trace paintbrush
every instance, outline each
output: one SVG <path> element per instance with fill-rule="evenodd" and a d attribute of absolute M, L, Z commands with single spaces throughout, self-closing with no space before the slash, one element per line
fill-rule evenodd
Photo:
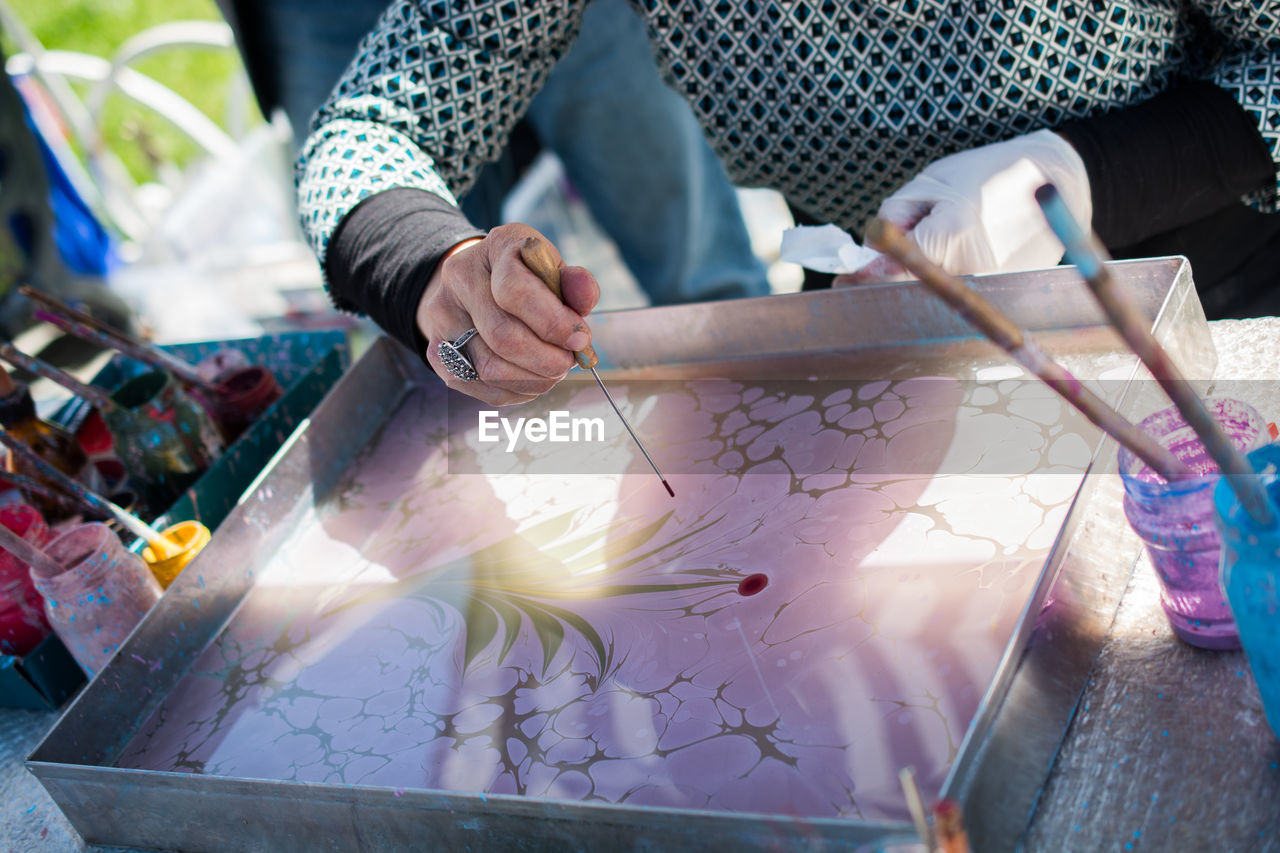
<path fill-rule="evenodd" d="M 210 393 L 219 393 L 218 387 L 199 375 L 193 367 L 180 359 L 141 340 L 111 328 L 90 315 L 69 306 L 55 298 L 24 285 L 18 291 L 44 308 L 37 311 L 36 316 L 77 337 L 106 348 L 117 350 L 127 356 L 155 368 L 171 373 L 185 385 L 193 386 Z"/>
<path fill-rule="evenodd" d="M 920 280 L 969 322 L 1086 416 L 1089 420 L 1169 480 L 1190 476 L 1190 471 L 1173 453 L 1135 426 L 1082 384 L 1068 371 L 1038 348 L 1030 337 L 998 309 L 959 280 L 928 259 L 899 227 L 879 219 L 872 219 L 865 231 L 867 245 L 891 257 Z"/>
<path fill-rule="evenodd" d="M 0 429 L 0 441 L 14 453 L 80 501 L 96 510 L 107 513 L 116 519 L 126 530 L 147 542 L 160 560 L 176 555 L 181 549 L 161 533 L 154 530 L 140 519 L 121 507 L 84 486 L 39 456 L 24 444 L 11 436 L 6 430 Z"/>
<path fill-rule="evenodd" d="M 1120 335 L 1139 357 L 1176 407 L 1184 420 L 1195 432 L 1244 508 L 1257 524 L 1268 528 L 1276 523 L 1276 515 L 1262 483 L 1243 453 L 1237 450 L 1191 386 L 1150 331 L 1150 324 L 1134 301 L 1116 285 L 1106 265 L 1107 254 L 1098 239 L 1079 225 L 1052 185 L 1044 185 L 1036 190 L 1036 198 L 1050 227 L 1063 243 L 1067 261 L 1077 267 Z"/>
<path fill-rule="evenodd" d="M 5 525 L 0 524 L 0 547 L 7 551 L 19 560 L 29 566 L 36 567 L 41 574 L 52 577 L 62 573 L 63 567 L 55 560 L 46 553 L 19 536 Z"/>
<path fill-rule="evenodd" d="M 900 782 L 919 840 L 924 844 L 927 851 L 934 851 L 934 846 L 933 834 L 929 825 L 923 801 L 917 785 L 913 768 L 905 767 L 900 770 L 899 775 Z"/>
<path fill-rule="evenodd" d="M 35 479 L 9 471 L 0 470 L 0 480 L 20 490 L 29 496 L 36 496 L 50 503 L 55 504 L 64 509 L 75 506 L 70 497 L 49 488 Z"/>
<path fill-rule="evenodd" d="M 520 250 L 521 257 L 526 266 L 539 277 L 558 299 L 563 300 L 561 288 L 559 267 L 546 245 L 539 239 L 531 236 L 525 239 Z M 591 372 L 604 395 L 643 455 L 671 497 L 675 497 L 673 489 L 663 476 L 638 437 L 606 388 L 596 369 L 599 359 L 593 347 L 589 345 L 584 349 L 574 354 L 579 367 Z"/>
<path fill-rule="evenodd" d="M 99 409 L 108 409 L 116 404 L 104 390 L 83 383 L 70 374 L 39 359 L 21 352 L 10 343 L 0 344 L 0 358 L 16 366 L 55 382 L 70 391 L 75 395 L 84 399 Z"/>

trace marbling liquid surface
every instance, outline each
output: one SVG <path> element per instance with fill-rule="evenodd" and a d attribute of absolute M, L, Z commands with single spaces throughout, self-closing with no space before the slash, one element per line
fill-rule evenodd
<path fill-rule="evenodd" d="M 907 816 L 896 773 L 912 764 L 927 796 L 937 792 L 996 669 L 1080 482 L 1097 432 L 1050 392 L 1028 378 L 1006 379 L 1003 356 L 979 341 L 772 365 L 710 365 L 698 373 L 728 378 L 697 389 L 611 381 L 678 494 L 672 501 L 651 473 L 526 476 L 504 451 L 487 449 L 477 463 L 488 475 L 449 473 L 446 418 L 416 392 L 404 400 L 337 489 L 287 539 L 242 608 L 126 748 L 119 766 L 277 780 L 478 792 L 683 808 L 874 819 Z M 1070 368 L 1092 376 L 1118 365 L 1099 341 L 1071 332 L 1046 349 L 1075 348 Z M 594 386 L 566 383 L 548 408 L 605 406 Z M 739 583 L 758 572 L 769 582 L 753 596 L 739 595 Z M 637 455 L 622 430 L 604 452 Z"/>

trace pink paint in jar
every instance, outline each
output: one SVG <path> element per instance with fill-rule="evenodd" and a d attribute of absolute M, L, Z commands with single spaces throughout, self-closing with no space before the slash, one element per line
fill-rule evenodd
<path fill-rule="evenodd" d="M 283 395 L 283 390 L 272 372 L 262 366 L 246 366 L 232 369 L 221 374 L 216 381 L 219 393 L 212 409 L 215 420 L 221 427 L 228 442 L 232 441 L 242 433 L 261 415 Z"/>
<path fill-rule="evenodd" d="M 1239 635 L 1220 582 L 1221 537 L 1213 522 L 1214 490 L 1221 475 L 1200 440 L 1173 406 L 1145 418 L 1138 427 L 1174 453 L 1196 476 L 1172 482 L 1167 481 L 1126 449 L 1120 452 L 1119 467 L 1125 491 L 1123 505 L 1128 522 L 1143 541 L 1161 586 L 1160 603 L 1175 634 L 1190 645 L 1210 649 L 1239 649 Z M 1266 442 L 1266 422 L 1250 405 L 1236 400 L 1220 398 L 1203 401 L 1237 449 L 1248 452 Z"/>
<path fill-rule="evenodd" d="M 160 596 L 162 590 L 141 557 L 127 550 L 114 532 L 104 524 L 95 522 L 74 527 L 47 545 L 45 552 L 63 568 L 57 575 L 45 575 L 34 567 L 30 571 L 36 587 L 45 599 L 45 611 L 51 626 L 83 669 L 91 676 L 100 671 Z"/>
<path fill-rule="evenodd" d="M 27 564 L 7 551 L 0 549 L 0 654 L 22 657 L 36 647 L 49 633 L 51 629 L 44 612 L 42 598 L 32 582 Z M 0 508 L 0 523 L 37 548 L 41 547 L 50 539 L 50 532 L 40 512 L 27 504 L 11 504 Z"/>

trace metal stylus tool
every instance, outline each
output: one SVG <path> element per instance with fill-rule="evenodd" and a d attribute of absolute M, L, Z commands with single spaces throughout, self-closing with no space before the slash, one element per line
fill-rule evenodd
<path fill-rule="evenodd" d="M 522 259 L 528 268 L 536 274 L 558 298 L 563 299 L 560 284 L 559 268 L 544 243 L 535 237 L 528 237 L 523 243 L 520 250 Z M 593 348 L 589 345 L 584 349 L 574 354 L 580 367 L 591 372 L 611 406 L 670 495 L 674 499 L 674 490 L 665 479 L 608 391 L 596 370 L 596 365 L 599 359 Z"/>

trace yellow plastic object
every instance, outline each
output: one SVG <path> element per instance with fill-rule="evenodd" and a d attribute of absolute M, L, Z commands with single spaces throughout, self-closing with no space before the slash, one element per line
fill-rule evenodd
<path fill-rule="evenodd" d="M 176 552 L 169 556 L 161 558 L 157 556 L 149 545 L 143 548 L 141 554 L 162 588 L 167 588 L 211 539 L 211 531 L 199 521 L 184 521 L 164 529 L 161 535 L 176 546 Z"/>

